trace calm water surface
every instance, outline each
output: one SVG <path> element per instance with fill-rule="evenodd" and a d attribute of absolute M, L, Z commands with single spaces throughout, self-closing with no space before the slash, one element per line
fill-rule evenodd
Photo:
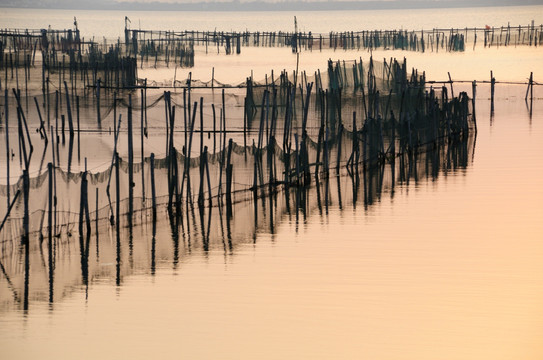
<path fill-rule="evenodd" d="M 340 207 L 337 196 L 326 212 L 314 208 L 305 219 L 282 213 L 273 234 L 259 230 L 255 240 L 234 236 L 234 250 L 224 249 L 218 240 L 209 252 L 203 251 L 197 233 L 190 244 L 183 240 L 179 259 L 173 261 L 173 241 L 167 230 L 159 230 L 156 270 L 151 273 L 150 228 L 137 228 L 134 245 L 135 259 L 117 287 L 113 275 L 113 241 L 104 235 L 101 245 L 102 252 L 88 289 L 74 281 L 71 287 L 58 286 L 57 303 L 47 304 L 47 273 L 32 277 L 31 286 L 43 287 L 43 296 L 35 295 L 27 312 L 9 307 L 1 312 L 0 346 L 3 356 L 10 359 L 111 358 L 144 358 L 174 354 L 186 358 L 342 358 L 433 359 L 444 354 L 450 359 L 540 359 L 543 353 L 543 311 L 540 306 L 543 299 L 543 222 L 543 131 L 540 101 L 531 120 L 522 100 L 498 101 L 495 117 L 490 121 L 487 101 L 479 101 L 477 145 L 466 168 L 441 172 L 437 180 L 423 178 L 382 193 L 380 200 L 365 208 L 359 195 L 356 208 L 347 190 Z M 62 266 L 56 269 L 57 283 L 79 276 L 77 246 L 64 245 Z M 12 292 L 3 277 L 0 282 L 2 293 Z M 509 97 L 523 90 L 518 88 L 501 94 Z M 22 289 L 21 277 L 15 280 L 15 288 Z M 337 192 L 337 184 L 331 180 L 331 193 Z M 158 227 L 168 228 L 163 221 Z"/>
<path fill-rule="evenodd" d="M 314 189 L 305 216 L 287 211 L 281 199 L 276 206 L 275 227 L 261 226 L 254 230 L 251 203 L 236 209 L 232 243 L 219 241 L 223 224 L 211 223 L 214 239 L 209 251 L 204 251 L 198 228 L 175 244 L 167 220 L 160 221 L 154 249 L 150 224 L 135 228 L 132 259 L 124 262 L 119 284 L 115 275 L 115 239 L 107 229 L 101 235 L 100 256 L 92 255 L 92 270 L 88 288 L 82 285 L 77 242 L 74 238 L 63 244 L 56 272 L 55 303 L 48 304 L 47 272 L 35 270 L 29 284 L 35 289 L 28 312 L 14 299 L 23 289 L 22 260 L 14 250 L 11 263 L 0 276 L 0 357 L 5 359 L 126 358 L 174 357 L 194 359 L 314 358 L 421 359 L 543 359 L 543 193 L 543 110 L 540 87 L 536 87 L 532 117 L 524 101 L 525 86 L 497 86 L 495 115 L 490 116 L 489 88 L 479 84 L 477 104 L 478 131 L 475 144 L 470 143 L 468 162 L 453 169 L 444 167 L 436 178 L 424 175 L 385 189 L 372 204 L 364 205 L 363 193 L 353 196 L 349 177 L 331 178 L 329 186 L 332 200 L 328 207 L 318 206 Z M 467 79 L 487 79 L 489 68 L 507 76 L 509 68 L 525 77 L 532 70 L 538 80 L 540 51 L 520 49 L 530 54 L 514 58 L 513 51 L 497 52 L 487 63 L 479 52 L 440 56 L 403 53 L 411 64 L 428 71 L 433 78 L 443 80 L 447 71 Z M 40 269 L 42 260 L 38 252 L 33 259 L 33 268 Z M 259 221 L 268 223 L 270 214 L 261 211 Z M 500 23 L 517 20 L 504 17 Z M 523 64 L 510 59 L 526 59 Z"/>

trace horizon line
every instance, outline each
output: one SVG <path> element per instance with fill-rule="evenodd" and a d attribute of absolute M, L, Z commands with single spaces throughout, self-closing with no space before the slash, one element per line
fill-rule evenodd
<path fill-rule="evenodd" d="M 431 2 L 416 0 L 409 0 L 405 1 L 395 0 L 382 2 L 373 0 L 360 2 L 351 0 L 341 1 L 308 1 L 268 2 L 252 1 L 242 2 L 236 0 L 221 2 L 169 3 L 156 1 L 152 2 L 123 2 L 103 3 L 99 1 L 92 3 L 75 4 L 71 2 L 67 4 L 29 4 L 25 6 L 19 1 L 1 4 L 0 8 L 6 8 L 26 10 L 87 10 L 118 11 L 185 11 L 189 12 L 204 11 L 229 12 L 301 11 L 335 11 L 358 10 L 415 10 L 432 9 L 504 7 L 523 6 L 534 6 L 543 5 L 541 0 L 525 0 L 520 3 L 513 3 L 509 0 L 502 0 L 492 4 L 478 0 L 441 1 Z"/>

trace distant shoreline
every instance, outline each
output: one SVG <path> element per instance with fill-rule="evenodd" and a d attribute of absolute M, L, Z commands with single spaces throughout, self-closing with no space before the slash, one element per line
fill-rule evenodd
<path fill-rule="evenodd" d="M 401 1 L 394 0 L 390 1 L 317 1 L 307 2 L 297 1 L 276 3 L 251 1 L 247 2 L 232 1 L 224 2 L 172 3 L 154 2 L 145 3 L 141 2 L 108 2 L 101 0 L 79 4 L 72 1 L 54 0 L 49 1 L 37 0 L 9 0 L 5 3 L 0 5 L 1 8 L 67 10 L 142 11 L 202 11 L 235 12 L 282 11 L 337 11 L 360 10 L 404 10 L 413 9 L 417 10 L 430 9 L 465 8 L 515 6 L 526 6 L 543 5 L 543 0 L 524 0 L 518 3 L 508 0 L 494 1 L 490 3 L 484 0 L 434 1 L 419 1 L 415 0 Z"/>

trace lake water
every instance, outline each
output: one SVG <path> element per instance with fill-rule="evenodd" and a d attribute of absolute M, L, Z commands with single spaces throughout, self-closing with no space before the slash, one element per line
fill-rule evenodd
<path fill-rule="evenodd" d="M 296 16 L 300 31 L 311 31 L 315 33 L 327 33 L 331 31 L 388 30 L 394 29 L 423 30 L 473 27 L 482 28 L 486 25 L 499 27 L 506 26 L 530 25 L 533 19 L 536 25 L 543 24 L 543 12 L 541 6 L 510 6 L 505 7 L 457 9 L 387 10 L 357 11 L 275 12 L 162 12 L 144 11 L 146 12 L 67 10 L 37 10 L 3 9 L 0 18 L 3 28 L 21 28 L 36 29 L 47 28 L 50 24 L 53 29 L 72 28 L 74 15 L 77 19 L 79 28 L 83 36 L 88 38 L 93 37 L 97 40 L 103 37 L 110 38 L 124 37 L 125 15 L 131 20 L 129 26 L 134 29 L 170 30 L 221 31 L 294 31 L 294 16 Z"/>
<path fill-rule="evenodd" d="M 48 302 L 51 291 L 48 280 L 46 246 L 31 253 L 29 309 L 23 311 L 24 263 L 21 249 L 4 242 L 0 249 L 0 359 L 102 359 L 169 357 L 196 359 L 332 359 L 541 359 L 543 355 L 543 197 L 543 105 L 540 85 L 535 87 L 531 112 L 524 100 L 526 85 L 496 84 L 495 113 L 491 115 L 489 84 L 477 85 L 477 135 L 465 143 L 461 161 L 449 161 L 451 154 L 437 153 L 419 158 L 417 174 L 406 181 L 393 181 L 389 168 L 384 170 L 380 189 L 368 197 L 363 190 L 356 192 L 349 176 L 331 177 L 328 183 L 310 187 L 306 206 L 298 210 L 296 192 L 263 198 L 254 214 L 252 201 L 236 204 L 233 218 L 225 223 L 215 210 L 208 226 L 196 219 L 179 233 L 172 232 L 166 213 L 161 212 L 155 235 L 147 222 L 135 227 L 133 235 L 123 230 L 120 252 L 111 226 L 101 228 L 99 242 L 91 238 L 87 286 L 82 279 L 78 239 L 61 238 L 55 266 L 54 302 Z M 455 27 L 495 25 L 543 23 L 543 6 L 470 9 L 315 13 L 129 13 L 133 27 L 160 29 L 291 30 L 293 14 L 303 30 L 318 32 L 367 29 Z M 407 57 L 408 64 L 426 72 L 429 80 L 447 80 L 447 71 L 458 80 L 488 80 L 492 69 L 498 81 L 525 82 L 531 71 L 539 83 L 543 52 L 539 47 L 514 47 L 449 53 L 375 52 L 374 57 Z M 2 9 L 1 26 L 22 28 L 69 27 L 75 14 L 85 36 L 121 36 L 124 13 L 50 11 Z M 202 80 L 214 65 L 227 81 L 237 81 L 253 69 L 262 76 L 279 62 L 279 69 L 296 64 L 289 49 L 273 50 L 246 47 L 238 57 L 198 54 L 193 72 Z M 303 69 L 325 68 L 328 57 L 352 59 L 369 54 L 352 51 L 301 54 Z M 455 92 L 471 89 L 471 84 L 455 85 Z M 437 157 L 438 169 L 429 163 L 430 155 Z M 331 199 L 325 204 L 319 199 L 326 191 Z M 162 77 L 174 78 L 169 69 Z"/>

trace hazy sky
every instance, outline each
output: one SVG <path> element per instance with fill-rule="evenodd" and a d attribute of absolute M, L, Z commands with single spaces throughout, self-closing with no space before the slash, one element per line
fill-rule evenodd
<path fill-rule="evenodd" d="M 396 3 L 415 4 L 433 6 L 440 4 L 453 3 L 476 3 L 492 5 L 496 4 L 497 5 L 508 4 L 512 5 L 530 3 L 539 4 L 543 4 L 543 0 L 476 0 L 472 1 L 460 0 L 397 0 L 115 0 L 111 2 L 126 3 L 154 3 L 158 2 L 163 3 L 170 3 L 174 4 L 179 3 L 195 3 L 208 2 L 212 3 L 217 2 L 236 2 L 275 3 L 289 3 L 296 2 L 300 3 L 317 2 L 342 2 L 365 3 L 381 3 L 385 4 Z M 87 3 L 89 0 L 68 0 L 72 2 Z M 57 0 L 41 0 L 44 1 L 59 1 Z"/>
<path fill-rule="evenodd" d="M 0 0 L 0 7 L 29 8 L 82 9 L 157 10 L 232 10 L 236 11 L 245 10 L 311 10 L 366 9 L 383 9 L 434 8 L 486 6 L 525 5 L 543 5 L 543 0 L 90 0 Z"/>

